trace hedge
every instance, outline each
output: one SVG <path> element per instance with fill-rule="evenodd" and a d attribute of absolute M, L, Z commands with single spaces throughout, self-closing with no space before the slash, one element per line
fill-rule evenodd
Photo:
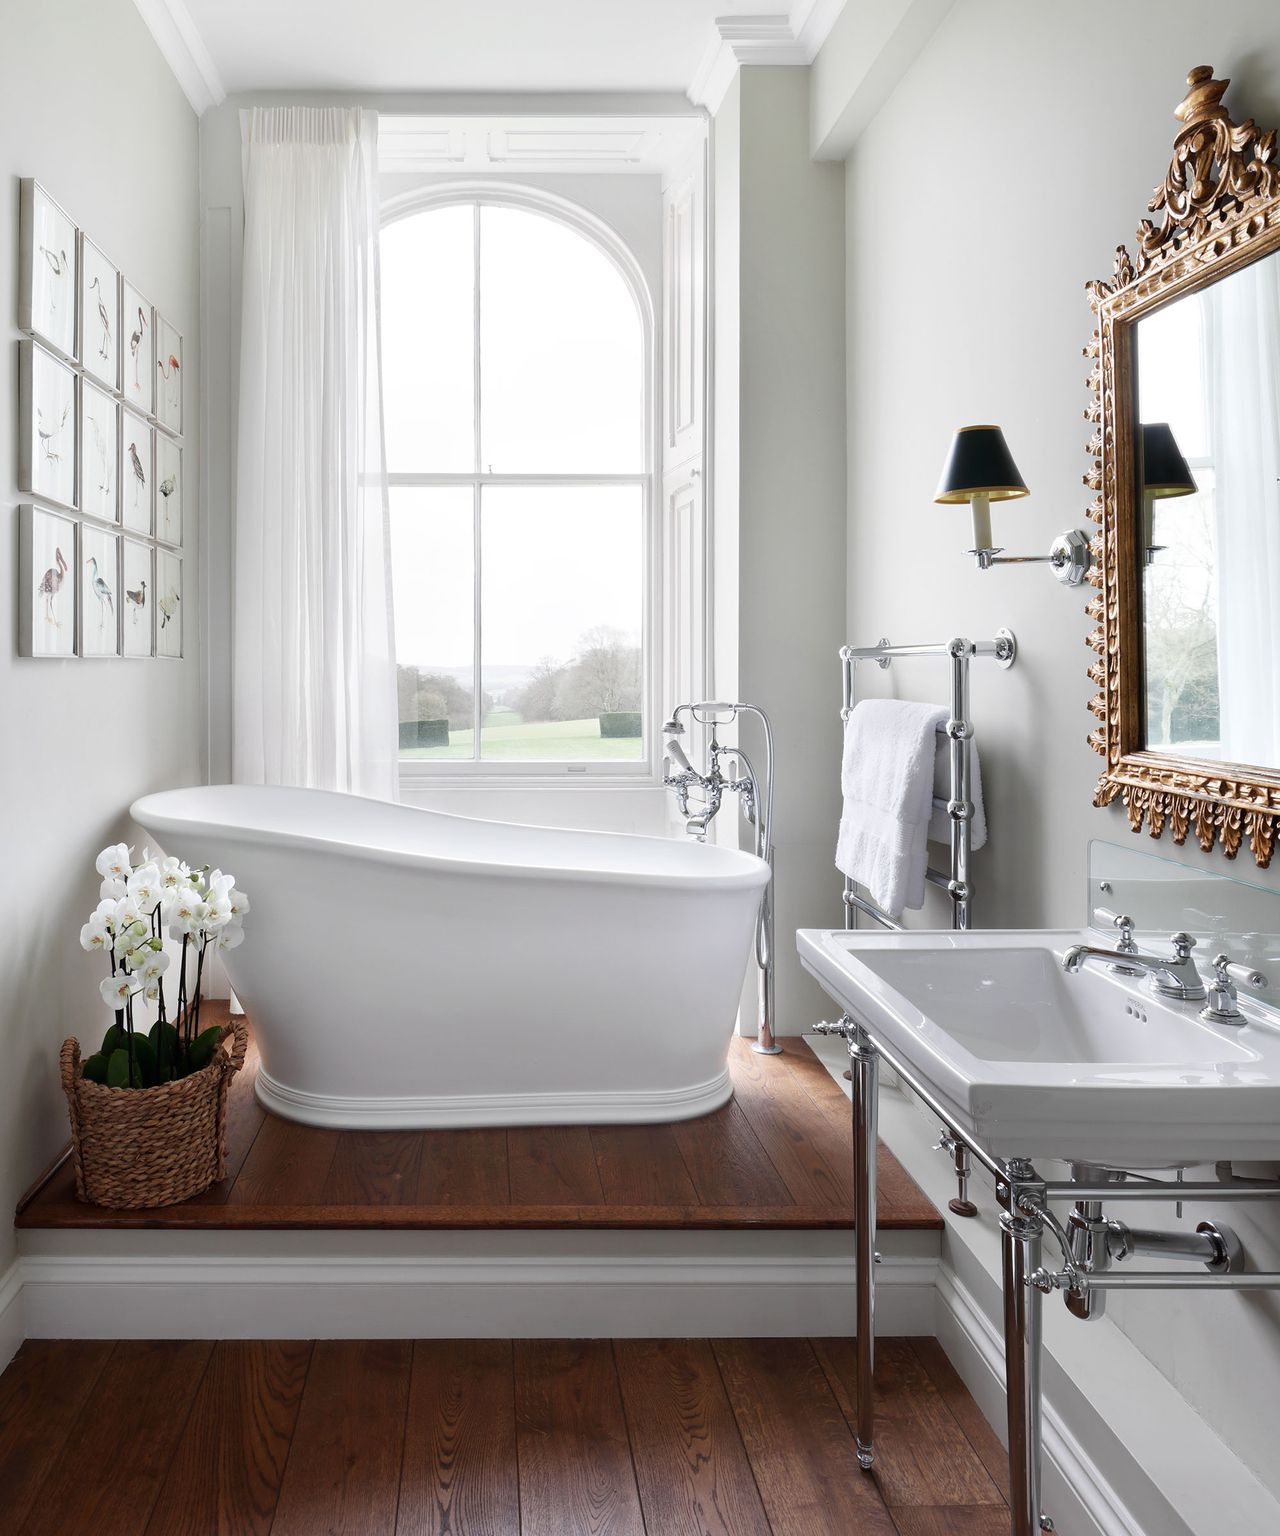
<path fill-rule="evenodd" d="M 642 717 L 639 711 L 602 713 L 599 717 L 599 729 L 601 738 L 627 738 L 640 737 L 642 733 Z"/>
<path fill-rule="evenodd" d="M 407 748 L 442 746 L 449 746 L 449 724 L 447 719 L 425 719 L 399 722 L 399 745 L 402 749 Z"/>

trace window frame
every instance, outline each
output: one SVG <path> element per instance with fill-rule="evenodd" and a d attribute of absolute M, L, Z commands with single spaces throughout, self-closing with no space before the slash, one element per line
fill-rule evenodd
<path fill-rule="evenodd" d="M 476 676 L 481 670 L 481 598 L 480 501 L 486 487 L 637 485 L 641 492 L 644 561 L 642 575 L 642 754 L 633 761 L 510 760 L 458 759 L 397 759 L 401 786 L 407 791 L 433 786 L 519 785 L 524 786 L 651 786 L 661 782 L 657 756 L 658 691 L 662 672 L 660 611 L 661 541 L 656 511 L 660 421 L 656 398 L 657 334 L 654 299 L 637 258 L 619 234 L 600 217 L 562 195 L 519 183 L 461 179 L 401 193 L 382 202 L 380 228 L 445 206 L 473 205 L 477 243 L 481 208 L 487 206 L 517 209 L 552 219 L 589 240 L 615 265 L 635 303 L 642 334 L 643 398 L 643 461 L 639 471 L 627 474 L 563 474 L 451 473 L 387 472 L 388 488 L 471 487 L 473 499 L 474 561 L 473 629 Z M 477 280 L 473 321 L 473 397 L 474 465 L 480 463 L 480 294 Z M 474 687 L 476 743 L 480 751 L 480 688 Z"/>

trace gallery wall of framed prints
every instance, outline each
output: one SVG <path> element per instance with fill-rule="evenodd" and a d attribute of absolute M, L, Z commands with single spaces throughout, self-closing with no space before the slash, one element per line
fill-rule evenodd
<path fill-rule="evenodd" d="M 19 487 L 28 498 L 19 508 L 19 654 L 33 658 L 180 658 L 183 654 L 183 337 L 36 180 L 20 182 L 19 343 Z"/>

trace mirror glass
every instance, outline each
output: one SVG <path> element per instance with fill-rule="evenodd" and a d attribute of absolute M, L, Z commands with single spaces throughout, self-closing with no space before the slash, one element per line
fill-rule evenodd
<path fill-rule="evenodd" d="M 1143 613 L 1146 744 L 1148 751 L 1275 769 L 1280 766 L 1280 256 L 1280 251 L 1144 316 L 1136 323 L 1139 439 L 1136 449 Z"/>

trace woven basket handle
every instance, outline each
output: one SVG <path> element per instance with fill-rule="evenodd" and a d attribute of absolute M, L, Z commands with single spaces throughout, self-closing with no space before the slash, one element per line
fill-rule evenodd
<path fill-rule="evenodd" d="M 65 1093 L 70 1100 L 74 1098 L 74 1085 L 80 1074 L 81 1059 L 78 1039 L 68 1038 L 62 1045 L 60 1055 L 60 1065 L 62 1085 Z"/>
<path fill-rule="evenodd" d="M 237 1072 L 243 1067 L 248 1045 L 248 1030 L 245 1015 L 236 1015 L 224 1028 L 223 1040 L 225 1041 L 228 1034 L 232 1036 L 232 1043 L 227 1070 L 231 1075 Z"/>

